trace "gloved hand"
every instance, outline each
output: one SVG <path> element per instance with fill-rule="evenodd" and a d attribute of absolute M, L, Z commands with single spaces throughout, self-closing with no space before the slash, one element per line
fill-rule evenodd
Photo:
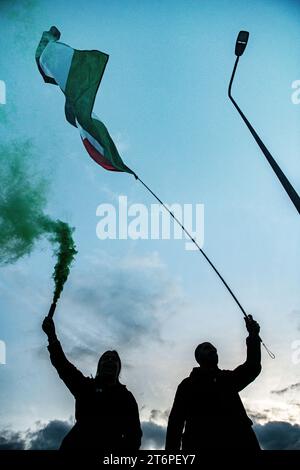
<path fill-rule="evenodd" d="M 248 315 L 248 316 L 244 318 L 245 320 L 247 331 L 249 332 L 249 336 L 254 336 L 259 335 L 260 327 L 258 323 L 253 319 L 252 315 Z"/>
<path fill-rule="evenodd" d="M 43 322 L 42 327 L 43 330 L 46 334 L 47 335 L 49 340 L 57 339 L 56 338 L 56 334 L 55 327 L 53 319 L 47 316 L 46 316 Z"/>

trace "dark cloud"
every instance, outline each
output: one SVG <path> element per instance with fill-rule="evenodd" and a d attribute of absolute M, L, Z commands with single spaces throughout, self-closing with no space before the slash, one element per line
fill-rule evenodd
<path fill-rule="evenodd" d="M 247 411 L 247 413 L 250 418 L 253 422 L 258 422 L 262 420 L 267 422 L 270 411 L 270 410 L 267 409 L 261 412 Z"/>
<path fill-rule="evenodd" d="M 26 436 L 29 442 L 29 450 L 43 450 L 45 449 L 50 450 L 54 450 L 59 448 L 62 440 L 72 427 L 70 423 L 66 421 L 54 420 L 49 422 L 44 426 L 40 426 L 40 428 L 33 432 L 28 432 Z"/>
<path fill-rule="evenodd" d="M 150 421 L 154 421 L 161 420 L 167 422 L 169 416 L 170 410 L 166 410 L 162 412 L 162 411 L 156 409 L 152 409 L 150 413 Z"/>
<path fill-rule="evenodd" d="M 285 393 L 293 390 L 300 389 L 300 382 L 294 384 L 292 384 L 284 388 L 279 390 L 275 390 L 271 391 L 272 394 L 276 394 L 280 395 L 285 394 Z"/>
<path fill-rule="evenodd" d="M 0 450 L 24 450 L 25 448 L 25 441 L 21 433 L 8 430 L 2 430 L 0 434 Z"/>
<path fill-rule="evenodd" d="M 68 315 L 66 322 L 64 326 L 65 335 L 70 337 L 70 343 L 76 343 L 76 347 L 69 352 L 72 358 L 96 359 L 103 350 L 109 349 L 113 346 L 120 349 L 139 346 L 144 340 L 159 342 L 163 341 L 160 331 L 163 323 L 181 308 L 183 303 L 180 285 L 169 276 L 157 256 L 153 255 L 147 257 L 118 259 L 112 258 L 101 260 L 103 254 L 96 253 L 95 257 L 97 261 L 88 260 L 85 267 L 86 271 L 81 271 L 79 275 L 73 277 L 72 291 L 67 301 L 67 309 L 72 311 L 72 315 Z"/>
<path fill-rule="evenodd" d="M 142 449 L 164 449 L 167 425 L 170 410 L 163 411 L 156 409 L 152 409 L 150 412 L 149 420 L 141 422 L 143 432 Z"/>
<path fill-rule="evenodd" d="M 59 448 L 63 438 L 68 433 L 72 426 L 70 422 L 57 420 L 53 420 L 43 425 L 41 423 L 37 423 L 37 429 L 33 431 L 29 430 L 23 433 L 4 430 L 0 433 L 0 450 L 54 450 Z M 157 424 L 152 421 L 141 422 L 143 434 L 142 448 L 146 449 L 151 448 L 160 449 L 164 447 L 166 428 Z"/>
<path fill-rule="evenodd" d="M 277 421 L 270 421 L 263 425 L 255 423 L 253 427 L 259 441 L 261 447 L 266 450 L 300 450 L 300 425 Z M 151 448 L 158 449 L 163 449 L 165 444 L 166 426 L 159 425 L 152 420 L 163 420 L 167 423 L 169 411 L 162 412 L 155 409 L 151 411 L 149 421 L 142 422 L 143 436 L 142 448 L 147 449 Z M 249 415 L 254 422 L 258 419 L 266 419 L 268 411 L 267 409 L 265 413 L 250 413 Z"/>
<path fill-rule="evenodd" d="M 300 450 L 300 425 L 296 424 L 292 424 L 287 422 L 272 421 L 263 425 L 257 424 L 253 426 L 261 447 L 265 450 Z M 151 448 L 158 449 L 163 449 L 165 444 L 166 428 L 165 426 L 161 426 L 150 420 L 151 421 L 142 422 L 143 438 L 142 448 L 147 449 Z"/>
<path fill-rule="evenodd" d="M 54 450 L 59 448 L 63 438 L 72 427 L 71 423 L 65 421 L 53 420 L 44 425 L 37 423 L 37 429 L 33 431 L 29 430 L 22 433 L 8 430 L 2 430 L 0 433 L 0 450 Z"/>
<path fill-rule="evenodd" d="M 57 420 L 53 420 L 44 425 L 40 423 L 35 431 L 28 430 L 24 433 L 16 432 L 7 429 L 0 432 L 0 450 L 21 450 L 25 449 L 36 450 L 51 450 L 58 449 L 62 440 L 72 426 L 70 422 Z M 254 430 L 263 449 L 268 450 L 300 450 L 300 425 L 277 421 L 271 421 L 263 425 L 254 424 Z M 143 432 L 142 449 L 163 449 L 165 444 L 166 426 L 155 423 L 152 418 L 159 418 L 167 416 L 167 412 L 161 412 L 158 410 L 152 410 L 150 420 L 141 422 Z"/>
<path fill-rule="evenodd" d="M 85 360 L 93 360 L 93 361 L 97 358 L 99 358 L 99 351 L 94 348 L 90 347 L 89 346 L 82 343 L 83 344 L 77 345 L 70 350 L 70 357 L 72 357 L 72 359 L 77 359 L 79 358 L 84 361 Z"/>
<path fill-rule="evenodd" d="M 263 425 L 254 424 L 254 429 L 261 447 L 266 450 L 300 450 L 300 425 L 277 421 L 271 421 Z M 150 420 L 142 422 L 143 436 L 142 448 L 147 449 L 151 448 L 158 449 L 163 449 L 165 444 L 166 426 L 159 425 L 151 419 L 161 419 L 163 416 L 166 420 L 168 416 L 168 411 L 162 412 L 158 410 L 152 410 L 150 416 Z M 263 414 L 257 414 L 255 416 L 261 419 L 267 416 Z M 253 414 L 252 419 L 255 419 Z"/>
<path fill-rule="evenodd" d="M 254 425 L 254 429 L 255 431 L 261 446 L 265 450 L 300 450 L 300 425 L 296 424 L 292 424 L 287 422 L 276 421 L 272 421 L 263 425 L 257 424 Z"/>
<path fill-rule="evenodd" d="M 142 449 L 163 449 L 165 444 L 166 427 L 159 425 L 152 421 L 145 421 L 141 423 L 143 434 Z"/>

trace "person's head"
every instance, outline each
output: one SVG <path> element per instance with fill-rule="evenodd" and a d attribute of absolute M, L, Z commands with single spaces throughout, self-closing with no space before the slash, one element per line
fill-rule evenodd
<path fill-rule="evenodd" d="M 217 350 L 212 344 L 208 342 L 205 342 L 198 345 L 195 351 L 195 358 L 199 365 L 205 367 L 216 367 L 218 363 L 218 357 Z"/>
<path fill-rule="evenodd" d="M 107 380 L 111 382 L 118 382 L 119 376 L 121 369 L 121 361 L 117 351 L 113 350 L 109 350 L 104 352 L 100 358 L 98 362 L 96 377 L 102 379 Z"/>

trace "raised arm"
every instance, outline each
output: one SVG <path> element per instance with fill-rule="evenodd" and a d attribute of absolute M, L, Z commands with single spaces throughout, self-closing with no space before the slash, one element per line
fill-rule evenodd
<path fill-rule="evenodd" d="M 50 359 L 52 364 L 56 369 L 60 378 L 61 378 L 74 396 L 78 394 L 87 379 L 84 376 L 74 365 L 69 362 L 65 355 L 61 345 L 57 337 L 53 320 L 47 316 L 46 316 L 43 322 L 42 327 L 48 338 L 48 348 L 50 355 Z"/>
<path fill-rule="evenodd" d="M 260 327 L 258 323 L 249 315 L 245 320 L 247 330 L 249 334 L 246 339 L 247 349 L 247 357 L 245 362 L 232 371 L 232 376 L 233 384 L 239 391 L 243 389 L 253 381 L 254 381 L 261 371 L 261 340 L 259 336 Z"/>
<path fill-rule="evenodd" d="M 173 452 L 181 450 L 181 445 L 182 437 L 186 416 L 185 410 L 186 404 L 183 382 L 178 387 L 176 393 L 174 401 L 169 417 L 167 429 L 165 450 L 169 452 Z"/>

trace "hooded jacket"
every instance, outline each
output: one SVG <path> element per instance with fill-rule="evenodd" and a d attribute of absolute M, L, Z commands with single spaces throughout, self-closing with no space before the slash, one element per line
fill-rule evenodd
<path fill-rule="evenodd" d="M 169 417 L 166 441 L 166 450 L 174 452 L 181 449 L 187 452 L 208 449 L 227 449 L 240 448 L 252 450 L 260 448 L 252 427 L 252 422 L 248 417 L 239 395 L 239 393 L 258 376 L 261 370 L 261 363 L 260 340 L 258 335 L 247 337 L 247 358 L 245 362 L 233 370 L 222 370 L 217 367 L 210 372 L 197 367 L 193 369 L 189 377 L 185 378 L 178 387 L 171 412 Z"/>
<path fill-rule="evenodd" d="M 76 422 L 74 426 L 64 439 L 61 445 L 60 450 L 91 450 L 99 452 L 118 451 L 136 452 L 140 448 L 142 434 L 137 403 L 131 392 L 127 390 L 126 386 L 118 382 L 114 385 L 109 386 L 102 384 L 97 379 L 86 377 L 72 364 L 67 360 L 59 341 L 50 341 L 48 348 L 51 362 L 64 382 L 75 398 L 75 416 Z"/>

